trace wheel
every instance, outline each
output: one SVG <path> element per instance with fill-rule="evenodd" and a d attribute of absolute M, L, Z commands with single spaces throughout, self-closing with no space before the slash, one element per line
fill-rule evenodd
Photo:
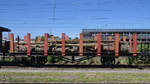
<path fill-rule="evenodd" d="M 108 57 L 104 56 L 106 57 L 101 57 L 100 62 L 101 60 L 102 65 L 106 66 L 110 66 L 115 65 L 115 61 L 116 63 L 115 58 L 116 57 L 112 57 L 106 56 Z"/>
<path fill-rule="evenodd" d="M 40 65 L 45 65 L 46 64 L 48 60 L 47 61 L 47 57 L 40 57 L 39 56 L 38 61 Z"/>

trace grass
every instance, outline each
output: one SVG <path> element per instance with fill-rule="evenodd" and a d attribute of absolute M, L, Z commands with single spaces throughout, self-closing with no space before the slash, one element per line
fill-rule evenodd
<path fill-rule="evenodd" d="M 120 83 L 124 82 L 133 83 L 143 83 L 143 82 L 145 83 L 150 82 L 150 74 L 144 73 L 110 73 L 94 72 L 47 72 L 49 73 L 45 72 L 25 72 L 27 73 L 23 72 L 0 72 L 0 82 L 70 82 L 74 83 L 81 82 L 88 83 L 86 82 L 103 83 L 115 83 L 122 82 Z"/>
<path fill-rule="evenodd" d="M 7 57 L 6 59 L 5 57 L 5 62 L 12 62 L 12 59 Z M 4 61 L 3 60 L 1 56 L 0 58 L 0 62 Z"/>

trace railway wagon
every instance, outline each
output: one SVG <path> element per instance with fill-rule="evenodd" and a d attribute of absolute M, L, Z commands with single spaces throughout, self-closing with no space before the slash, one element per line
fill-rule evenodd
<path fill-rule="evenodd" d="M 47 63 L 47 58 L 50 57 L 53 59 L 56 58 L 64 63 L 73 63 L 77 64 L 84 60 L 91 59 L 95 57 L 99 57 L 101 64 L 105 65 L 109 65 L 116 64 L 115 60 L 120 57 L 124 56 L 130 58 L 130 63 L 132 63 L 135 59 L 139 59 L 138 60 L 146 63 L 150 62 L 149 52 L 150 48 L 149 46 L 150 42 L 150 29 L 83 29 L 82 33 L 79 34 L 79 39 L 72 39 L 67 36 L 67 34 L 63 33 L 60 39 L 56 39 L 54 35 L 48 35 L 48 33 L 45 33 L 43 42 L 40 37 L 39 35 L 35 41 L 31 40 L 31 35 L 29 32 L 22 41 L 18 35 L 16 39 L 14 39 L 14 35 L 12 32 L 10 35 L 10 47 L 9 52 L 7 55 L 16 59 L 16 58 L 20 58 L 22 62 L 27 63 L 45 65 L 43 64 Z M 28 63 L 27 60 L 31 60 Z"/>

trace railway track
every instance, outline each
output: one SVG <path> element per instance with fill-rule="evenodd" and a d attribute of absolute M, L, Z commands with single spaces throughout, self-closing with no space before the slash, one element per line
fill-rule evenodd
<path fill-rule="evenodd" d="M 96 65 L 56 65 L 58 64 L 53 65 L 49 64 L 41 66 L 35 66 L 27 65 L 23 65 L 19 64 L 21 65 L 15 64 L 17 65 L 13 64 L 11 65 L 1 65 L 0 68 L 84 68 L 82 69 L 87 68 L 92 68 L 90 69 L 95 68 L 108 68 L 117 69 L 122 68 L 129 69 L 127 68 L 132 69 L 150 69 L 150 66 L 142 65 L 118 65 L 110 66 Z"/>
<path fill-rule="evenodd" d="M 0 83 L 1 84 L 99 84 L 97 83 Z"/>
<path fill-rule="evenodd" d="M 141 69 L 137 68 L 139 67 L 135 67 L 121 68 L 122 67 L 114 68 L 104 68 L 100 67 L 100 68 L 97 66 L 90 67 L 90 68 L 85 66 L 81 68 L 79 65 L 78 67 L 66 66 L 64 67 L 63 65 L 63 67 L 59 65 L 60 66 L 56 66 L 42 67 L 14 67 L 16 66 L 7 67 L 3 66 L 0 70 L 0 72 L 24 72 L 22 73 L 27 72 L 33 72 L 46 73 L 57 72 L 55 73 L 60 72 L 66 72 L 75 73 L 73 72 L 78 73 L 83 73 L 81 72 L 85 73 L 83 72 L 88 73 L 90 73 L 95 72 L 93 73 L 97 72 L 100 73 L 98 72 L 103 73 L 145 73 L 149 74 L 150 72 L 150 68 L 146 68 L 148 67 Z"/>

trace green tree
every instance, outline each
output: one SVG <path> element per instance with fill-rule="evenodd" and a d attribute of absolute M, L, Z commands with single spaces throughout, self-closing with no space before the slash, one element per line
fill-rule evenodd
<path fill-rule="evenodd" d="M 76 37 L 75 36 L 75 40 L 78 40 L 80 38 Z"/>
<path fill-rule="evenodd" d="M 44 41 L 45 37 L 43 36 L 41 36 L 41 41 Z"/>

